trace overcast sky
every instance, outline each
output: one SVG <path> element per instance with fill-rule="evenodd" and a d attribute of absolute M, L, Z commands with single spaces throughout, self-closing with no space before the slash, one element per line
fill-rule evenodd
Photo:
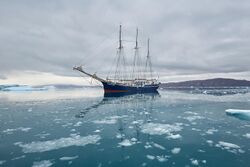
<path fill-rule="evenodd" d="M 47 0 L 1 0 L 0 5 L 0 83 L 30 83 L 35 84 L 54 83 L 81 83 L 78 73 L 71 70 L 74 65 L 83 64 L 86 70 L 104 76 L 111 69 L 116 53 L 119 23 L 123 25 L 124 44 L 127 58 L 131 58 L 134 38 L 136 26 L 139 30 L 140 54 L 144 57 L 146 40 L 149 36 L 151 40 L 151 53 L 154 70 L 158 72 L 162 81 L 175 81 L 179 80 L 220 77 L 226 77 L 250 79 L 250 0 L 244 0 L 239 1 L 233 0 L 127 0 L 123 1 L 109 0 L 59 0 L 55 1 Z"/>

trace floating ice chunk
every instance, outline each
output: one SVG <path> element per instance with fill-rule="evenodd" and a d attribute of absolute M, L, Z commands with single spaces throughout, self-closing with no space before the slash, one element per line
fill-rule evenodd
<path fill-rule="evenodd" d="M 32 142 L 27 144 L 23 144 L 19 142 L 14 144 L 22 147 L 24 153 L 28 153 L 41 152 L 49 151 L 67 147 L 72 146 L 84 146 L 90 144 L 94 144 L 98 142 L 101 138 L 99 135 L 91 135 L 83 137 L 78 135 L 74 136 L 73 136 L 65 138 L 55 139 L 56 140 L 42 141 Z"/>
<path fill-rule="evenodd" d="M 49 160 L 42 160 L 44 161 L 34 162 L 32 166 L 33 167 L 49 167 L 53 165 L 53 163 Z"/>
<path fill-rule="evenodd" d="M 202 163 L 206 164 L 207 161 L 206 160 L 202 160 Z"/>
<path fill-rule="evenodd" d="M 21 159 L 27 157 L 24 155 L 21 156 L 12 158 L 11 160 L 16 160 Z"/>
<path fill-rule="evenodd" d="M 118 119 L 123 118 L 128 116 L 124 115 L 122 116 L 115 116 L 107 117 L 103 119 L 99 120 L 94 120 L 93 123 L 98 124 L 116 124 Z"/>
<path fill-rule="evenodd" d="M 228 115 L 236 117 L 243 120 L 250 120 L 250 110 L 246 110 L 236 109 L 228 109 L 224 111 L 227 113 L 225 114 L 229 114 Z"/>
<path fill-rule="evenodd" d="M 144 162 L 144 164 L 143 162 L 141 166 L 143 166 L 143 167 L 147 165 L 148 164 Z"/>
<path fill-rule="evenodd" d="M 196 115 L 190 116 L 189 116 L 182 118 L 188 120 L 189 122 L 193 122 L 193 121 L 201 119 L 205 119 L 203 116 Z"/>
<path fill-rule="evenodd" d="M 198 113 L 190 111 L 183 112 L 186 114 L 197 115 L 198 115 Z"/>
<path fill-rule="evenodd" d="M 149 142 L 146 142 L 146 143 L 145 147 L 144 145 L 145 149 L 152 148 L 152 147 Z"/>
<path fill-rule="evenodd" d="M 172 154 L 178 154 L 181 150 L 181 148 L 174 148 L 171 150 Z"/>
<path fill-rule="evenodd" d="M 213 135 L 215 133 L 213 132 L 218 132 L 218 130 L 213 128 L 212 129 L 208 129 L 206 132 L 206 134 L 210 134 Z"/>
<path fill-rule="evenodd" d="M 169 134 L 167 137 L 167 139 L 179 139 L 183 137 L 179 134 Z"/>
<path fill-rule="evenodd" d="M 82 123 L 83 122 L 79 121 L 73 126 L 78 127 L 82 125 Z"/>
<path fill-rule="evenodd" d="M 162 150 L 163 150 L 167 149 L 163 146 L 159 144 L 155 143 L 153 143 L 153 146 Z"/>
<path fill-rule="evenodd" d="M 0 160 L 0 165 L 2 165 L 7 161 L 4 160 Z"/>
<path fill-rule="evenodd" d="M 228 149 L 233 148 L 238 149 L 241 147 L 235 144 L 221 141 L 219 141 L 219 145 L 225 148 L 226 149 Z"/>
<path fill-rule="evenodd" d="M 199 164 L 198 160 L 193 159 L 189 159 L 191 160 L 191 164 L 194 165 L 198 166 Z"/>
<path fill-rule="evenodd" d="M 122 134 L 116 134 L 116 138 L 120 139 L 124 137 L 126 135 Z"/>
<path fill-rule="evenodd" d="M 245 133 L 247 134 L 243 135 L 245 137 L 249 139 L 250 139 L 250 133 Z"/>
<path fill-rule="evenodd" d="M 12 129 L 7 129 L 2 132 L 8 134 L 13 134 L 13 132 L 18 131 L 27 132 L 31 130 L 31 128 L 27 127 L 26 128 L 22 127 L 18 127 L 20 128 Z"/>
<path fill-rule="evenodd" d="M 100 133 L 102 131 L 98 129 L 93 132 L 97 133 Z"/>
<path fill-rule="evenodd" d="M 146 157 L 150 160 L 154 160 L 155 158 L 155 156 L 151 155 L 146 155 Z"/>
<path fill-rule="evenodd" d="M 155 135 L 164 135 L 162 134 L 173 135 L 170 133 L 180 131 L 182 130 L 182 127 L 179 125 L 173 125 L 157 123 L 147 123 L 141 126 L 141 132 L 146 134 Z"/>
<path fill-rule="evenodd" d="M 156 156 L 156 157 L 159 162 L 163 162 L 167 161 L 168 156 L 160 155 L 162 156 Z"/>
<path fill-rule="evenodd" d="M 230 152 L 235 153 L 239 152 L 240 153 L 244 153 L 245 151 L 240 148 L 241 147 L 235 144 L 222 141 L 219 141 L 218 144 L 214 145 L 217 147 L 221 148 L 222 150 L 226 150 Z"/>
<path fill-rule="evenodd" d="M 131 146 L 136 143 L 128 139 L 124 139 L 123 141 L 119 143 L 120 146 L 129 147 L 127 146 Z"/>
<path fill-rule="evenodd" d="M 48 133 L 42 133 L 40 134 L 34 135 L 40 137 L 41 138 L 45 138 L 51 134 Z"/>
<path fill-rule="evenodd" d="M 72 157 L 61 157 L 60 160 L 63 161 L 67 161 L 76 159 L 80 156 L 74 156 Z"/>
<path fill-rule="evenodd" d="M 212 140 L 207 140 L 206 142 L 211 146 L 212 146 L 213 142 Z"/>

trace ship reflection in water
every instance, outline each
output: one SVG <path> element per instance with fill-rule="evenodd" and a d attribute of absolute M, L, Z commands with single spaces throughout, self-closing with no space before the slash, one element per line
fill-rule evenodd
<path fill-rule="evenodd" d="M 78 118 L 83 118 L 87 113 L 100 107 L 101 106 L 108 104 L 118 104 L 125 105 L 130 103 L 149 102 L 149 103 L 155 100 L 155 98 L 160 98 L 160 95 L 158 91 L 156 91 L 152 93 L 142 93 L 144 94 L 138 93 L 123 93 L 125 92 L 117 93 L 104 93 L 104 97 L 103 98 L 100 102 L 95 103 L 95 104 L 84 109 L 80 113 L 75 116 Z"/>

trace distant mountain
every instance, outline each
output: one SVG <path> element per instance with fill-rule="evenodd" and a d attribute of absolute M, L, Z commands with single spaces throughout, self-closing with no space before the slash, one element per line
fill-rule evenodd
<path fill-rule="evenodd" d="M 214 87 L 218 88 L 227 87 L 250 87 L 250 81 L 246 80 L 239 80 L 224 78 L 215 78 L 215 79 L 197 80 L 186 81 L 180 82 L 173 82 L 165 83 L 161 84 L 161 87 L 164 88 L 205 88 Z"/>

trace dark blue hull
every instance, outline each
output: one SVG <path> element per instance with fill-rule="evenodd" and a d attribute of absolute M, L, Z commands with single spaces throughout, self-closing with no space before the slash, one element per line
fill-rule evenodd
<path fill-rule="evenodd" d="M 123 93 L 127 94 L 140 93 L 152 93 L 157 92 L 157 90 L 159 86 L 159 84 L 154 84 L 143 86 L 138 87 L 132 86 L 128 86 L 116 84 L 106 82 L 102 82 L 104 88 L 104 92 L 107 93 Z"/>

